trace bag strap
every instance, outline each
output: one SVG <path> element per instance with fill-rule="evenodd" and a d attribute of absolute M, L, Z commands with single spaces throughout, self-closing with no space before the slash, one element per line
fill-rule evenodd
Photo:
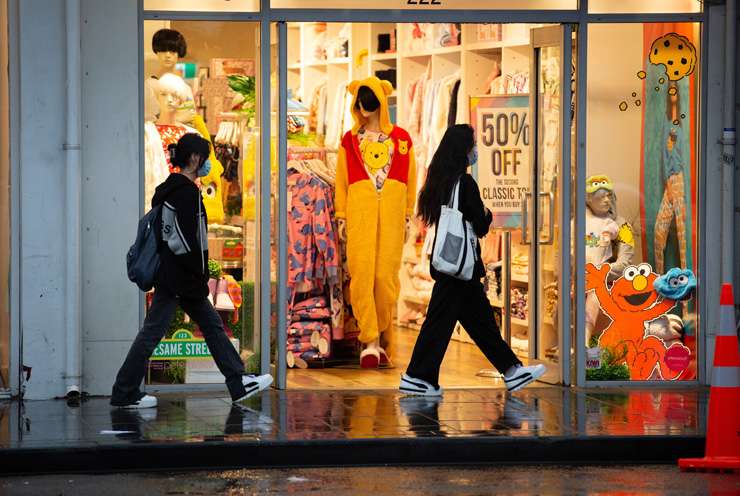
<path fill-rule="evenodd" d="M 468 244 L 468 230 L 465 225 L 463 225 L 464 237 L 463 248 L 463 252 L 457 272 L 455 274 L 456 277 L 460 275 L 464 267 L 466 261 Z"/>
<path fill-rule="evenodd" d="M 461 180 L 459 178 L 453 189 L 451 197 L 449 202 L 448 202 L 447 206 L 456 210 L 458 210 L 458 199 L 459 193 L 458 195 Z"/>

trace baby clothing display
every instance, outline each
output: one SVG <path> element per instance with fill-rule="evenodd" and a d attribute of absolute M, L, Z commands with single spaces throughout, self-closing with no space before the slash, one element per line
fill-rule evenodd
<path fill-rule="evenodd" d="M 288 162 L 288 242 L 288 288 L 289 294 L 288 363 L 300 367 L 308 366 L 309 361 L 330 357 L 332 350 L 332 341 L 344 339 L 344 304 L 342 281 L 341 255 L 335 221 L 333 194 L 332 186 L 321 177 L 328 173 L 323 162 L 317 159 L 295 160 Z"/>

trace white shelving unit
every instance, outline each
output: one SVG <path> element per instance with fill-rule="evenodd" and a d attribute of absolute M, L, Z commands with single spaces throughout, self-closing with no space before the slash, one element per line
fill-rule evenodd
<path fill-rule="evenodd" d="M 529 30 L 537 25 L 531 24 L 503 25 L 502 41 L 477 41 L 478 24 L 462 24 L 461 45 L 445 47 L 434 47 L 421 43 L 415 43 L 412 38 L 413 24 L 378 23 L 352 23 L 348 29 L 348 57 L 337 57 L 330 54 L 324 59 L 316 59 L 313 52 L 318 35 L 315 29 L 326 26 L 325 36 L 329 39 L 337 38 L 345 25 L 341 23 L 288 23 L 288 86 L 306 104 L 309 100 L 316 85 L 327 79 L 329 102 L 333 98 L 338 88 L 347 81 L 365 78 L 379 70 L 397 69 L 397 85 L 396 94 L 404 90 L 409 83 L 419 78 L 428 68 L 432 79 L 439 79 L 459 71 L 461 77 L 460 94 L 468 96 L 485 94 L 487 89 L 484 85 L 493 68 L 494 60 L 504 73 L 529 72 Z M 396 50 L 389 53 L 378 53 L 378 34 L 389 34 L 396 32 Z M 398 124 L 402 126 L 409 102 L 402 98 L 397 99 Z M 465 122 L 469 121 L 469 110 L 466 97 L 464 106 Z M 366 50 L 367 56 L 360 57 L 360 53 Z"/>

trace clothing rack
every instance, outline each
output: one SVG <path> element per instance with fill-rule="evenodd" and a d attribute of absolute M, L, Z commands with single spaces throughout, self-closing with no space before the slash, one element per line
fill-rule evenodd
<path fill-rule="evenodd" d="M 318 159 L 325 162 L 327 153 L 337 153 L 337 150 L 334 150 L 323 147 L 311 147 L 289 146 L 287 152 L 287 157 L 288 161 L 293 160 L 301 160 Z"/>

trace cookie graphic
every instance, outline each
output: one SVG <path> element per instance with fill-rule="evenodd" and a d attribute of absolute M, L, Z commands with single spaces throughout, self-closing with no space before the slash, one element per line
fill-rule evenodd
<path fill-rule="evenodd" d="M 696 49 L 686 37 L 675 33 L 670 33 L 656 39 L 652 44 L 649 59 L 650 63 L 657 65 L 665 65 L 666 73 L 670 81 L 677 81 L 693 73 L 697 62 L 697 56 Z"/>

